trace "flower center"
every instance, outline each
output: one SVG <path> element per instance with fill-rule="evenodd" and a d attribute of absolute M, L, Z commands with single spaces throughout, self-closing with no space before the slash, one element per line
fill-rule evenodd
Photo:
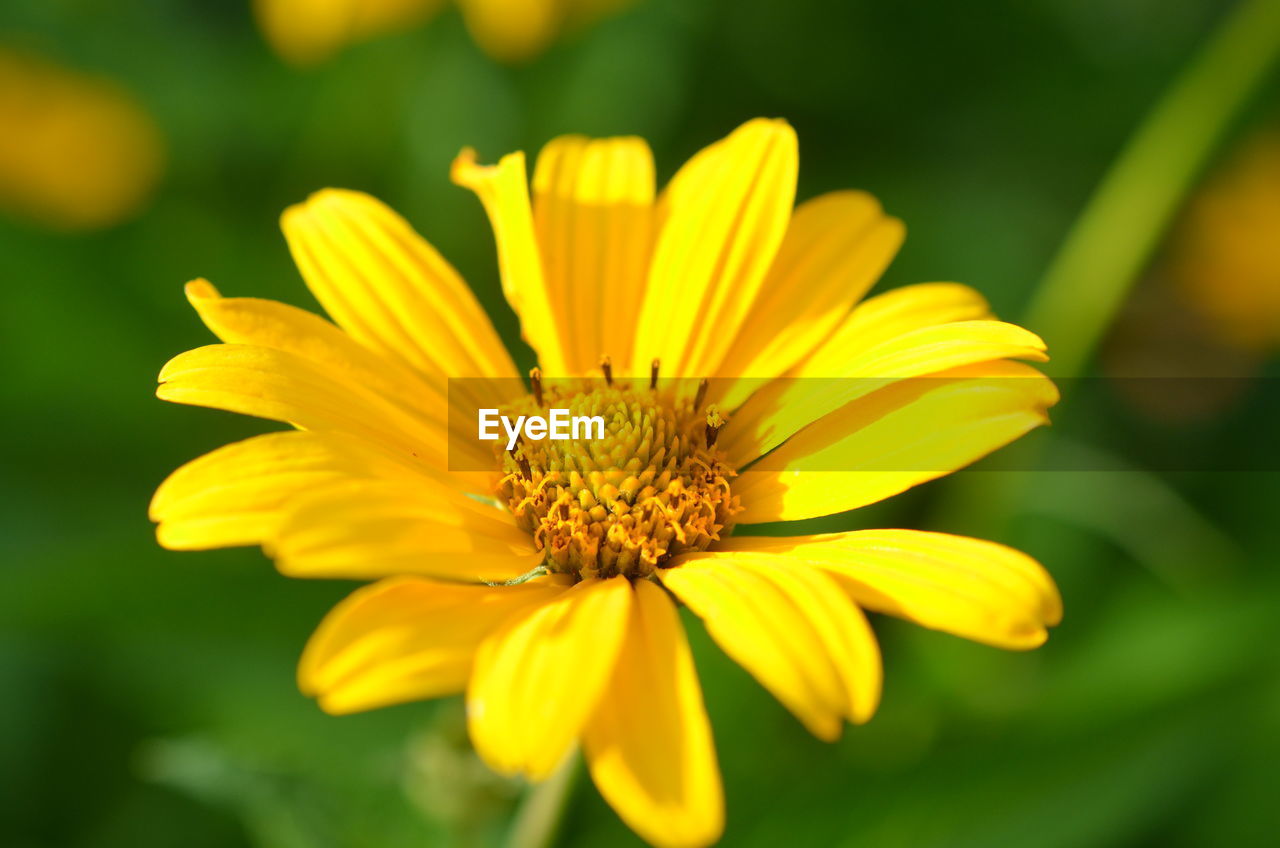
<path fill-rule="evenodd" d="M 548 569 L 582 578 L 615 576 L 646 577 L 676 554 L 705 550 L 732 526 L 732 516 L 741 510 L 727 480 L 736 474 L 713 444 L 724 421 L 713 407 L 702 406 L 702 392 L 692 393 L 656 385 L 656 372 L 649 385 L 614 383 L 606 360 L 604 380 L 586 378 L 544 385 L 536 369 L 533 375 L 533 393 L 502 410 L 505 415 L 545 415 L 548 408 L 566 408 L 572 416 L 601 416 L 604 420 L 604 438 L 535 439 L 521 438 L 515 450 L 500 452 L 501 480 L 498 489 L 520 526 L 532 535 Z"/>

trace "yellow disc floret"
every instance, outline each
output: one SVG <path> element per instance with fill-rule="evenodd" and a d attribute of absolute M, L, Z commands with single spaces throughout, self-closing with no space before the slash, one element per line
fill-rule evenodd
<path fill-rule="evenodd" d="M 545 414 L 547 408 L 567 409 L 573 417 L 601 416 L 604 421 L 603 439 L 583 428 L 576 437 L 562 440 L 522 438 L 514 450 L 500 453 L 502 473 L 499 491 L 521 527 L 532 534 L 550 570 L 583 578 L 615 576 L 646 577 L 677 553 L 705 550 L 732 526 L 732 516 L 740 509 L 727 481 L 736 474 L 714 447 L 714 435 L 724 421 L 712 407 L 709 414 L 698 409 L 702 395 L 680 397 L 676 389 L 615 385 L 607 368 L 605 380 L 582 380 L 544 386 L 535 372 L 533 394 L 502 410 L 507 416 Z"/>

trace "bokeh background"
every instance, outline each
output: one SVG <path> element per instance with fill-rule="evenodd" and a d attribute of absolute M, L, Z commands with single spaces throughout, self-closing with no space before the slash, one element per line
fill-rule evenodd
<path fill-rule="evenodd" d="M 177 555 L 156 546 L 145 510 L 153 488 L 177 465 L 219 445 L 267 429 L 265 423 L 154 400 L 154 376 L 169 356 L 211 340 L 181 295 L 184 281 L 205 275 L 227 294 L 271 297 L 314 308 L 276 227 L 282 209 L 324 185 L 368 190 L 400 210 L 466 275 L 506 338 L 515 345 L 515 320 L 499 294 L 491 235 L 475 197 L 448 182 L 448 162 L 466 144 L 489 160 L 565 132 L 645 135 L 666 178 L 692 152 L 757 114 L 789 118 L 801 137 L 800 197 L 847 186 L 868 189 L 908 225 L 907 243 L 880 286 L 947 278 L 978 286 L 1003 318 L 1020 319 L 1068 231 L 1124 145 L 1236 4 L 1209 0 L 981 0 L 971 3 L 792 0 L 644 0 L 563 35 L 541 55 L 514 66 L 496 62 L 476 45 L 455 8 L 298 68 L 269 49 L 245 0 L 7 0 L 0 4 L 0 50 L 18 50 L 126 90 L 161 142 L 139 169 L 144 185 L 115 222 L 77 222 L 15 204 L 0 210 L 0 552 L 0 844 L 11 846 L 405 847 L 499 844 L 522 788 L 489 775 L 467 752 L 458 702 L 415 704 L 335 720 L 294 689 L 293 665 L 312 627 L 351 584 L 285 580 L 256 549 Z M 1234 113 L 1085 372 L 1105 387 L 1061 406 L 1052 467 L 1036 472 L 973 471 L 819 525 L 824 529 L 901 525 L 988 536 L 1023 547 L 1044 562 L 1063 588 L 1067 617 L 1040 651 L 1012 655 L 879 617 L 888 678 L 876 719 L 831 746 L 816 741 L 689 621 L 727 787 L 727 845 L 967 846 L 1272 845 L 1280 826 L 1276 792 L 1280 746 L 1280 474 L 1249 456 L 1274 455 L 1280 267 L 1280 168 L 1275 167 L 1280 88 L 1271 78 Z M 636 843 L 585 780 L 572 797 L 560 845 Z M 1115 376 L 1223 376 L 1220 390 L 1174 405 L 1131 391 Z M 1143 466 L 1126 446 L 1173 443 L 1207 469 L 1229 447 L 1232 472 Z M 91 123 L 67 153 L 73 174 L 108 141 Z M 30 127 L 21 110 L 0 111 L 0 136 L 19 140 Z"/>

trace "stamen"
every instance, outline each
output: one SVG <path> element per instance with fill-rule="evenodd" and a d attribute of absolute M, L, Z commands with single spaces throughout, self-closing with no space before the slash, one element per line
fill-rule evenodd
<path fill-rule="evenodd" d="M 709 386 L 708 378 L 702 378 L 698 386 L 694 401 L 693 408 L 695 412 L 701 408 L 704 401 L 705 401 Z"/>
<path fill-rule="evenodd" d="M 530 463 L 524 454 L 523 445 L 518 436 L 517 447 L 509 451 L 509 453 L 517 464 L 523 477 L 527 480 L 532 480 L 532 473 Z"/>
<path fill-rule="evenodd" d="M 727 422 L 727 420 L 721 416 L 716 405 L 711 405 L 708 409 L 706 420 L 706 428 L 705 433 L 706 445 L 708 449 L 713 447 L 720 431 Z"/>
<path fill-rule="evenodd" d="M 519 528 L 529 534 L 548 571 L 578 579 L 608 578 L 619 574 L 631 579 L 645 579 L 683 553 L 704 551 L 731 529 L 740 506 L 729 485 L 735 473 L 722 454 L 706 447 L 724 421 L 717 412 L 689 410 L 689 397 L 678 398 L 618 379 L 609 384 L 582 382 L 578 394 L 565 394 L 564 384 L 541 385 L 541 374 L 531 374 L 531 385 L 541 386 L 545 404 L 566 406 L 572 414 L 607 414 L 603 439 L 556 441 L 518 437 L 509 452 L 496 453 L 502 473 L 497 489 Z M 541 415 L 532 392 L 514 400 L 510 412 Z"/>
<path fill-rule="evenodd" d="M 611 357 L 607 355 L 602 357 L 600 365 L 603 372 L 606 383 L 609 387 L 613 385 L 613 377 Z"/>
<path fill-rule="evenodd" d="M 650 390 L 656 389 L 660 364 L 660 360 L 656 358 L 651 362 Z"/>
<path fill-rule="evenodd" d="M 543 395 L 541 379 L 542 374 L 539 368 L 534 367 L 530 373 L 532 393 L 536 404 L 539 408 L 543 406 Z"/>

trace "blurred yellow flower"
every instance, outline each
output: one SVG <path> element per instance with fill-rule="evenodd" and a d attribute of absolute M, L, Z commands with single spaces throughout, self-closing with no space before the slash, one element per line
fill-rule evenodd
<path fill-rule="evenodd" d="M 813 536 L 729 535 L 735 524 L 802 520 L 868 505 L 964 466 L 1042 424 L 1058 396 L 1052 382 L 1016 359 L 1045 361 L 1044 343 L 1023 328 L 994 320 L 977 292 L 949 282 L 910 286 L 860 301 L 901 245 L 903 227 L 862 191 L 827 193 L 793 208 L 798 164 L 796 136 L 783 121 L 754 120 L 692 158 L 658 196 L 650 148 L 638 138 L 558 137 L 540 154 L 530 188 L 521 152 L 481 167 L 468 150 L 454 162 L 454 180 L 478 193 L 495 231 L 503 287 L 542 366 L 526 395 L 512 360 L 468 287 L 448 263 L 401 218 L 367 194 L 326 189 L 284 213 L 283 230 L 308 285 L 336 323 L 274 301 L 223 297 L 203 279 L 188 284 L 189 300 L 222 343 L 179 354 L 160 373 L 160 398 L 269 418 L 297 426 L 221 448 L 179 469 L 157 490 L 151 510 L 161 544 L 176 550 L 260 543 L 287 576 L 378 579 L 337 606 L 319 627 L 300 661 L 299 685 L 332 714 L 466 691 L 470 734 L 481 757 L 500 772 L 544 779 L 580 744 L 597 788 L 631 828 L 657 846 L 701 846 L 717 840 L 723 827 L 722 788 L 708 719 L 675 600 L 703 619 L 712 638 L 823 740 L 872 717 L 881 689 L 880 651 L 862 610 L 873 610 L 1006 649 L 1033 649 L 1062 615 L 1058 592 L 1044 569 L 1027 555 L 991 542 L 914 530 L 862 530 Z M 608 410 L 606 440 L 590 450 L 548 440 L 478 457 L 491 473 L 450 471 L 447 462 L 450 403 L 529 409 L 547 404 Z M 714 390 L 730 421 L 707 402 L 705 376 L 728 377 L 732 387 Z M 653 380 L 658 371 L 699 387 L 684 392 Z M 810 472 L 814 457 L 853 470 Z M 448 377 L 486 377 L 449 392 Z"/>
<path fill-rule="evenodd" d="M 415 26 L 441 12 L 446 0 L 254 0 L 255 16 L 267 40 L 281 57 L 300 66 L 324 61 L 346 45 Z M 540 53 L 563 31 L 592 21 L 631 0 L 455 0 L 475 41 L 495 59 L 506 62 L 522 62 Z"/>
<path fill-rule="evenodd" d="M 109 80 L 72 71 L 30 54 L 0 47 L 0 165 L 0 209 L 60 229 L 85 229 L 113 225 L 137 211 L 148 197 L 163 169 L 163 145 L 159 132 L 148 115 L 128 93 Z"/>
<path fill-rule="evenodd" d="M 1265 353 L 1280 348 L 1280 131 L 1274 130 L 1257 134 L 1243 146 L 1219 173 L 1215 174 L 1192 200 L 1171 252 L 1170 269 L 1182 293 L 1206 320 L 1220 341 L 1250 353 Z"/>

